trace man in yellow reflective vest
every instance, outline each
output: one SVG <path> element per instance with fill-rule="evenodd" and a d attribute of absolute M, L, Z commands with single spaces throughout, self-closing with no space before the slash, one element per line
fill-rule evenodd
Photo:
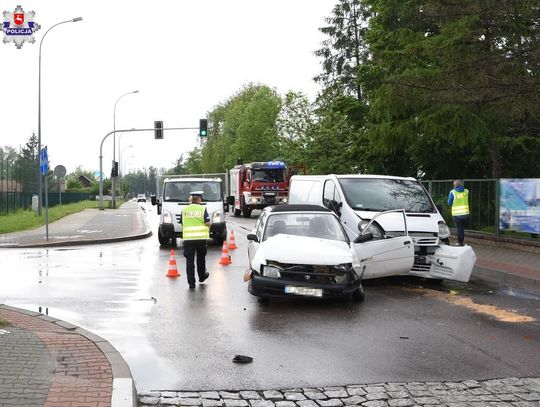
<path fill-rule="evenodd" d="M 453 219 L 456 227 L 458 243 L 459 247 L 464 245 L 464 232 L 465 224 L 468 220 L 469 216 L 469 191 L 463 187 L 463 180 L 455 180 L 453 184 L 455 188 L 450 191 L 448 198 L 448 205 L 451 206 Z"/>
<path fill-rule="evenodd" d="M 205 206 L 201 205 L 202 199 L 203 191 L 192 191 L 189 198 L 190 204 L 183 208 L 181 221 L 182 225 L 182 233 L 184 253 L 186 260 L 186 271 L 188 283 L 190 288 L 195 288 L 195 254 L 197 258 L 197 272 L 200 283 L 204 282 L 210 275 L 206 270 L 205 257 L 207 253 L 207 239 L 209 239 L 209 231 L 210 221 L 208 213 Z"/>

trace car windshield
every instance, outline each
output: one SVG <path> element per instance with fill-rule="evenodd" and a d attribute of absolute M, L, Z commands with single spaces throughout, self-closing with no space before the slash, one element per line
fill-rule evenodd
<path fill-rule="evenodd" d="M 253 181 L 262 182 L 284 182 L 285 178 L 285 170 L 281 169 L 253 169 Z"/>
<path fill-rule="evenodd" d="M 264 234 L 263 241 L 278 234 L 285 234 L 334 240 L 347 242 L 348 241 L 345 233 L 337 218 L 332 213 L 277 213 L 269 216 L 267 220 Z"/>
<path fill-rule="evenodd" d="M 409 213 L 434 213 L 435 209 L 431 200 L 422 186 L 418 182 L 411 180 L 367 178 L 346 178 L 338 180 L 341 186 L 348 204 L 355 210 L 376 211 L 377 212 L 396 209 L 403 209 Z"/>
<path fill-rule="evenodd" d="M 221 183 L 214 181 L 179 181 L 177 182 L 169 182 L 165 183 L 164 192 L 163 194 L 165 202 L 189 202 L 190 191 L 203 191 L 203 202 L 216 202 L 221 201 Z"/>

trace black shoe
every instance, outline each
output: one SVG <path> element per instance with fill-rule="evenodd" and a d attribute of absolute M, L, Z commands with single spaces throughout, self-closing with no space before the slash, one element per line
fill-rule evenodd
<path fill-rule="evenodd" d="M 201 283 L 205 281 L 209 276 L 209 272 L 205 272 L 205 274 L 203 278 L 199 278 L 199 283 Z"/>
<path fill-rule="evenodd" d="M 195 287 L 195 284 L 189 284 L 189 288 L 192 289 L 196 288 Z"/>

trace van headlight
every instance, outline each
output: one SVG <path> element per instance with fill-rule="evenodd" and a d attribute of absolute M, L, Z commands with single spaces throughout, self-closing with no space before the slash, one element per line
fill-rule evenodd
<path fill-rule="evenodd" d="M 172 223 L 172 214 L 168 211 L 163 211 L 162 216 L 163 214 L 163 223 Z"/>
<path fill-rule="evenodd" d="M 438 230 L 439 228 L 438 234 L 439 238 L 444 239 L 449 237 L 450 235 L 450 230 L 448 226 L 443 221 L 439 221 L 438 224 Z"/>
<path fill-rule="evenodd" d="M 374 241 L 375 240 L 384 238 L 382 230 L 374 223 L 372 223 L 369 227 L 366 226 L 370 223 L 369 222 L 365 220 L 361 222 L 361 229 L 362 233 L 372 233 Z"/>
<path fill-rule="evenodd" d="M 262 274 L 264 277 L 275 278 L 281 278 L 281 269 L 275 266 L 271 265 L 263 265 L 262 268 Z"/>
<path fill-rule="evenodd" d="M 214 212 L 212 218 L 212 223 L 219 223 L 223 221 L 223 212 L 220 210 L 218 210 Z"/>

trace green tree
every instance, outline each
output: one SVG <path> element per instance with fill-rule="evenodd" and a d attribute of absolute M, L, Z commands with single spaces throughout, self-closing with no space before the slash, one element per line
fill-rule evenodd
<path fill-rule="evenodd" d="M 512 154 L 501 154 L 502 150 L 526 152 L 527 161 L 538 163 L 538 133 L 540 112 L 538 70 L 539 6 L 537 1 L 506 0 L 497 2 L 486 0 L 413 0 L 406 2 L 386 0 L 364 0 L 374 11 L 366 37 L 372 57 L 362 70 L 362 78 L 368 86 L 370 109 L 369 141 L 379 153 L 389 155 L 401 154 L 412 159 L 418 169 L 436 177 L 452 177 L 457 175 L 502 177 L 509 174 L 504 168 L 512 168 L 511 173 L 518 176 L 529 176 L 531 168 Z M 489 162 L 484 158 L 488 152 Z"/>

